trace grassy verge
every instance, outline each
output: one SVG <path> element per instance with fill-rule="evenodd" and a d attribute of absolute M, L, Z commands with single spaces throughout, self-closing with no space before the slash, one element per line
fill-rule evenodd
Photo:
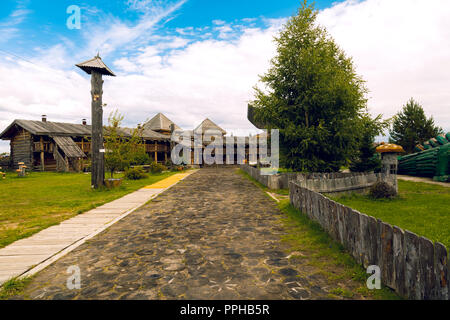
<path fill-rule="evenodd" d="M 337 298 L 352 299 L 359 298 L 388 300 L 401 299 L 393 291 L 385 287 L 380 290 L 369 290 L 366 285 L 368 275 L 362 266 L 359 265 L 343 246 L 332 239 L 322 228 L 319 224 L 311 220 L 305 215 L 291 205 L 288 200 L 281 200 L 278 205 L 279 209 L 285 215 L 282 219 L 282 223 L 287 233 L 281 240 L 288 244 L 291 250 L 301 253 L 301 255 L 291 257 L 307 267 L 309 272 L 317 273 L 325 277 L 331 285 L 329 298 Z M 265 191 L 269 190 L 240 169 L 239 173 L 250 180 L 256 185 Z"/>
<path fill-rule="evenodd" d="M 391 200 L 374 200 L 367 196 L 353 194 L 353 195 L 334 198 L 334 200 L 368 215 L 381 219 L 383 221 L 410 231 L 434 241 L 438 241 L 444 244 L 448 248 L 450 248 L 450 188 L 430 184 L 399 180 L 399 196 Z"/>
<path fill-rule="evenodd" d="M 32 172 L 27 177 L 19 178 L 15 173 L 8 173 L 5 180 L 0 180 L 0 248 L 20 239 L 28 237 L 42 230 L 74 216 L 114 200 L 134 191 L 163 179 L 173 174 L 172 172 L 150 175 L 147 179 L 133 181 L 124 180 L 121 187 L 110 190 L 106 189 L 92 190 L 90 184 L 90 174 L 72 173 Z"/>
<path fill-rule="evenodd" d="M 296 251 L 302 252 L 305 256 L 307 260 L 307 264 L 321 270 L 318 272 L 325 276 L 336 287 L 330 290 L 330 299 L 333 295 L 351 299 L 358 294 L 365 298 L 380 299 L 385 300 L 400 299 L 392 290 L 384 287 L 380 290 L 369 290 L 366 285 L 368 275 L 362 266 L 359 265 L 343 246 L 332 239 L 322 228 L 319 224 L 311 220 L 305 215 L 291 205 L 288 200 L 284 200 L 279 203 L 279 208 L 285 215 L 283 223 L 289 233 L 283 237 L 283 241 L 286 242 Z M 350 289 L 339 285 L 351 280 L 355 283 Z"/>
<path fill-rule="evenodd" d="M 27 277 L 29 278 L 19 279 L 16 278 L 6 281 L 0 289 L 0 300 L 6 300 L 14 296 L 20 295 L 26 287 L 31 281 L 33 277 Z"/>

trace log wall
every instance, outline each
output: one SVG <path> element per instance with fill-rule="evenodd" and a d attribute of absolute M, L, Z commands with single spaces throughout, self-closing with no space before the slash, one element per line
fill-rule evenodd
<path fill-rule="evenodd" d="M 18 169 L 18 162 L 24 162 L 27 167 L 31 170 L 33 165 L 33 144 L 32 137 L 30 133 L 22 129 L 20 129 L 16 136 L 13 137 L 10 144 L 11 152 L 11 165 L 14 169 Z"/>

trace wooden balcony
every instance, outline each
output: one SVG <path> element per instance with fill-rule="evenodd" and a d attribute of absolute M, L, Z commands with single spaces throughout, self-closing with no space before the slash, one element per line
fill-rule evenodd
<path fill-rule="evenodd" d="M 145 151 L 149 153 L 158 152 L 169 152 L 169 147 L 165 145 L 159 145 L 149 144 L 145 144 Z M 86 153 L 90 153 L 91 151 L 91 142 L 76 142 L 76 143 L 81 150 Z"/>
<path fill-rule="evenodd" d="M 41 142 L 34 142 L 33 145 L 33 152 L 44 152 L 53 153 L 54 149 L 54 144 L 50 142 L 43 142 L 41 146 Z"/>
<path fill-rule="evenodd" d="M 91 151 L 91 142 L 76 142 L 76 143 L 81 150 L 86 153 L 90 153 Z"/>
<path fill-rule="evenodd" d="M 146 144 L 145 147 L 145 151 L 149 153 L 154 152 L 169 152 L 169 147 L 165 145 L 158 145 L 150 144 Z"/>

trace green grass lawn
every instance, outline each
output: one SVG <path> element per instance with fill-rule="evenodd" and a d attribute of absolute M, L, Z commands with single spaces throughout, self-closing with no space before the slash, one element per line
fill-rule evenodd
<path fill-rule="evenodd" d="M 14 173 L 7 173 L 6 180 L 0 180 L 0 248 L 20 239 L 30 236 L 42 230 L 74 216 L 121 197 L 142 187 L 151 184 L 174 174 L 170 172 L 150 175 L 147 179 L 134 181 L 124 180 L 121 187 L 115 189 L 91 190 L 90 174 L 72 173 L 32 172 L 26 177 L 20 178 Z"/>
<path fill-rule="evenodd" d="M 373 200 L 367 196 L 361 195 L 355 195 L 333 198 L 336 201 L 353 208 L 363 213 L 380 219 L 383 221 L 410 231 L 434 241 L 442 242 L 447 248 L 450 248 L 450 188 L 430 184 L 399 180 L 399 194 L 398 198 L 390 200 Z"/>

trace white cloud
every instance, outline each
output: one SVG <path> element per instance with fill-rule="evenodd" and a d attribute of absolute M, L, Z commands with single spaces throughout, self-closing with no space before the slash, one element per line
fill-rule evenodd
<path fill-rule="evenodd" d="M 196 35 L 196 34 L 193 27 L 188 27 L 184 28 L 176 28 L 176 32 L 180 34 L 181 35 Z"/>
<path fill-rule="evenodd" d="M 108 15 L 103 17 L 100 22 L 96 21 L 92 23 L 88 23 L 87 26 L 82 28 L 84 36 L 84 38 L 88 40 L 88 44 L 84 51 L 87 54 L 94 52 L 100 51 L 103 57 L 126 45 L 130 45 L 134 48 L 146 41 L 156 26 L 164 20 L 168 20 L 173 13 L 182 7 L 187 0 L 180 0 L 176 2 L 171 2 L 167 3 L 162 1 L 138 0 L 130 0 L 128 3 L 131 9 L 139 11 L 143 13 L 138 22 L 132 25 L 121 20 L 120 18 Z"/>
<path fill-rule="evenodd" d="M 213 20 L 212 23 L 216 25 L 224 25 L 226 22 L 222 20 Z"/>
<path fill-rule="evenodd" d="M 163 42 L 163 41 L 157 44 L 157 48 L 161 50 L 171 49 L 175 49 L 179 48 L 184 47 L 189 43 L 189 40 L 183 38 L 177 37 L 172 37 L 167 41 Z"/>
<path fill-rule="evenodd" d="M 271 44 L 275 29 L 270 28 L 265 30 L 255 29 L 248 30 L 235 42 L 208 40 L 194 42 L 182 50 L 177 50 L 163 60 L 159 55 L 159 51 L 154 47 L 148 47 L 140 54 L 126 61 L 142 70 L 143 75 L 124 75 L 108 82 L 104 93 L 122 91 L 128 94 L 109 96 L 120 108 L 127 111 L 127 117 L 137 122 L 152 116 L 157 112 L 164 112 L 179 125 L 185 128 L 192 128 L 198 124 L 207 116 L 227 129 L 252 128 L 246 117 L 247 101 L 252 100 L 252 87 L 258 80 L 258 75 L 268 68 L 270 58 L 274 53 L 274 48 Z"/>
<path fill-rule="evenodd" d="M 1 36 L 0 39 L 0 43 L 6 43 L 20 34 L 20 29 L 18 27 L 26 18 L 31 12 L 30 10 L 26 9 L 25 5 L 20 1 L 19 1 L 14 11 L 12 11 L 6 19 L 0 21 L 0 32 Z"/>
<path fill-rule="evenodd" d="M 450 131 L 450 61 L 450 2 L 446 0 L 434 0 L 430 1 L 420 0 L 368 0 L 366 1 L 347 1 L 321 12 L 318 19 L 348 55 L 353 57 L 358 72 L 366 80 L 370 93 L 369 107 L 373 114 L 383 113 L 385 117 L 393 116 L 411 96 L 422 102 L 427 115 L 433 115 L 436 122 L 446 130 Z"/>
<path fill-rule="evenodd" d="M 221 39 L 225 39 L 230 37 L 233 35 L 233 31 L 234 31 L 232 27 L 228 25 L 221 25 L 223 26 L 215 27 L 214 30 L 219 32 L 219 36 L 217 36 Z"/>

